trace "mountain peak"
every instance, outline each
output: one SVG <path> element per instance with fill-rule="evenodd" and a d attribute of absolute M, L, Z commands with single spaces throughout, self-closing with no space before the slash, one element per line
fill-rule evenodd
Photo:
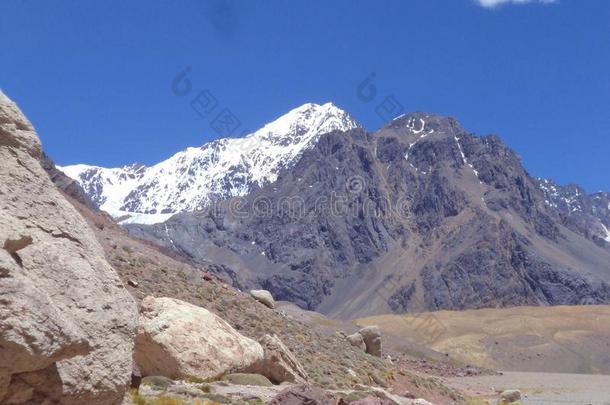
<path fill-rule="evenodd" d="M 252 135 L 259 137 L 266 138 L 270 136 L 277 138 L 283 138 L 287 136 L 299 138 L 300 139 L 323 134 L 336 130 L 346 131 L 352 129 L 361 127 L 355 119 L 345 111 L 339 108 L 332 103 L 329 102 L 322 105 L 314 103 L 307 103 L 295 108 L 273 121 L 267 124 Z"/>
<path fill-rule="evenodd" d="M 336 130 L 345 131 L 361 127 L 349 114 L 331 103 L 320 104 L 308 103 L 293 109 L 256 131 L 244 137 L 219 139 L 197 148 L 187 148 L 164 161 L 149 167 L 135 164 L 111 169 L 82 165 L 69 166 L 61 168 L 68 176 L 78 181 L 86 192 L 101 208 L 116 217 L 132 216 L 127 222 L 150 223 L 164 221 L 174 213 L 195 210 L 215 200 L 244 195 L 251 191 L 253 187 L 275 181 L 280 170 L 293 165 L 304 151 L 312 147 L 320 136 Z"/>
<path fill-rule="evenodd" d="M 449 133 L 462 132 L 463 130 L 457 120 L 452 117 L 442 115 L 433 113 L 417 111 L 400 115 L 389 122 L 385 127 L 386 128 L 397 130 L 405 128 L 411 132 L 417 134 L 426 131 Z"/>

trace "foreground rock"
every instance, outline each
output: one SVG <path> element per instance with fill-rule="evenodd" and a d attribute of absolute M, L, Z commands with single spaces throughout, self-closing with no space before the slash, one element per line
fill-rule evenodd
<path fill-rule="evenodd" d="M 362 337 L 366 347 L 366 352 L 377 357 L 381 357 L 382 351 L 381 330 L 376 326 L 369 326 L 362 329 L 358 332 Z"/>
<path fill-rule="evenodd" d="M 142 302 L 135 345 L 134 357 L 143 376 L 152 375 L 161 375 L 176 379 L 192 377 L 205 378 L 215 378 L 227 373 L 245 370 L 263 359 L 263 349 L 260 344 L 240 334 L 221 318 L 205 309 L 179 300 L 168 298 L 156 298 L 148 296 Z"/>
<path fill-rule="evenodd" d="M 145 378 L 137 394 L 133 392 L 129 395 L 138 401 L 128 402 L 124 404 L 142 403 L 169 404 L 168 397 L 172 398 L 171 404 L 242 404 L 301 405 L 391 405 L 395 404 L 408 405 L 434 405 L 422 399 L 414 400 L 392 394 L 384 390 L 375 387 L 361 386 L 357 390 L 335 391 L 330 391 L 308 384 L 290 384 L 274 385 L 265 380 L 260 381 L 261 375 L 243 374 L 233 374 L 223 377 L 222 381 L 210 382 L 204 384 L 186 381 L 174 381 L 160 377 Z"/>
<path fill-rule="evenodd" d="M 519 401 L 521 400 L 521 392 L 518 390 L 505 390 L 500 394 L 500 398 L 498 402 L 499 405 L 511 404 L 515 404 Z"/>
<path fill-rule="evenodd" d="M 266 404 L 274 398 L 287 387 L 270 384 L 266 385 L 260 384 L 261 381 L 253 383 L 247 377 L 246 381 L 230 381 L 237 376 L 249 376 L 254 375 L 242 375 L 231 374 L 219 381 L 201 384 L 181 380 L 165 382 L 161 381 L 161 384 L 144 382 L 137 392 L 137 399 L 133 392 L 129 395 L 124 405 L 137 403 L 158 404 L 210 405 L 223 404 L 237 404 L 241 405 L 254 404 Z M 167 397 L 171 397 L 171 403 Z"/>
<path fill-rule="evenodd" d="M 310 405 L 325 405 L 337 403 L 338 399 L 336 396 L 322 389 L 308 385 L 294 385 L 288 387 L 279 393 L 268 405 L 301 405 L 305 404 Z"/>
<path fill-rule="evenodd" d="M 54 186 L 41 165 L 42 150 L 37 136 L 31 124 L 11 101 L 0 92 L 0 225 L 0 403 L 44 403 L 103 405 L 119 403 L 129 383 L 132 369 L 131 355 L 137 314 L 135 303 L 104 256 L 102 249 L 83 219 Z"/>
<path fill-rule="evenodd" d="M 420 399 L 415 399 L 412 404 L 413 405 L 435 405 L 430 402 L 424 399 L 418 398 Z"/>
<path fill-rule="evenodd" d="M 274 299 L 272 295 L 269 291 L 265 290 L 251 290 L 250 292 L 251 296 L 268 307 L 272 309 L 275 308 L 275 303 Z"/>
<path fill-rule="evenodd" d="M 277 336 L 266 335 L 261 341 L 264 352 L 264 358 L 260 361 L 254 364 L 250 369 L 251 372 L 263 375 L 276 383 L 288 382 L 297 383 L 303 383 L 307 381 L 308 377 L 306 372 L 298 360 L 282 342 Z"/>

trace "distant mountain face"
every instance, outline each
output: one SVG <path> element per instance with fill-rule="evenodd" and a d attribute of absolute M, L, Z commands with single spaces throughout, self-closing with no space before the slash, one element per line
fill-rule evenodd
<path fill-rule="evenodd" d="M 132 233 L 188 255 L 195 261 L 219 263 L 218 270 L 240 288 L 258 286 L 271 290 L 276 297 L 341 318 L 391 312 L 533 305 L 610 303 L 610 244 L 599 237 L 591 238 L 559 205 L 571 195 L 555 196 L 543 181 L 529 177 L 517 155 L 496 136 L 477 137 L 465 131 L 454 119 L 417 112 L 399 117 L 374 134 L 360 128 L 338 129 L 317 137 L 287 165 L 279 165 L 270 182 L 264 182 L 237 197 L 220 199 L 206 209 L 178 214 L 161 225 L 128 225 Z M 598 214 L 603 204 L 589 201 L 580 205 L 586 215 Z"/>
<path fill-rule="evenodd" d="M 280 170 L 291 166 L 302 153 L 313 145 L 321 135 L 335 130 L 346 131 L 360 126 L 349 114 L 330 103 L 322 105 L 306 104 L 293 110 L 255 132 L 243 138 L 228 138 L 216 140 L 197 148 L 189 148 L 156 165 L 148 167 L 138 164 L 117 168 L 104 168 L 86 165 L 78 165 L 59 167 L 68 176 L 78 181 L 89 197 L 101 208 L 117 218 L 130 216 L 125 222 L 144 223 L 162 222 L 175 213 L 195 210 L 217 200 L 246 195 L 254 188 L 275 181 Z"/>
<path fill-rule="evenodd" d="M 544 194 L 545 202 L 556 211 L 559 213 L 563 223 L 567 226 L 593 240 L 599 242 L 604 241 L 610 243 L 610 193 L 606 192 L 597 192 L 592 194 L 588 194 L 580 187 L 576 185 L 561 186 L 549 180 L 537 178 L 540 187 Z"/>
<path fill-rule="evenodd" d="M 64 167 L 63 171 L 80 183 L 94 203 L 115 216 L 130 215 L 124 222 L 131 233 L 187 255 L 194 261 L 210 265 L 239 288 L 264 287 L 277 297 L 339 318 L 404 311 L 538 305 L 610 303 L 610 201 L 608 192 L 588 195 L 577 186 L 560 186 L 548 180 L 532 178 L 523 168 L 519 157 L 496 136 L 477 137 L 467 132 L 452 118 L 423 113 L 403 115 L 373 134 L 364 130 L 346 113 L 331 104 L 304 104 L 245 138 L 216 140 L 199 148 L 189 148 L 154 166 L 132 165 L 114 170 L 81 165 Z"/>

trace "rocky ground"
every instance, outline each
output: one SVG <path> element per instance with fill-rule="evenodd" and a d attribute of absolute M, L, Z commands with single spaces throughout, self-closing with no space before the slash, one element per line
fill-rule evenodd
<path fill-rule="evenodd" d="M 461 377 L 448 379 L 449 384 L 456 389 L 462 390 L 468 395 L 481 398 L 496 398 L 499 391 L 510 388 L 516 388 L 521 390 L 523 397 L 522 401 L 523 405 L 610 405 L 610 375 L 593 375 L 571 374 L 508 372 L 501 373 L 503 374 L 472 377 Z"/>
<path fill-rule="evenodd" d="M 431 403 L 394 394 L 388 390 L 377 387 L 360 386 L 353 389 L 337 390 L 322 390 L 306 385 L 294 385 L 290 384 L 274 385 L 259 381 L 256 375 L 240 375 L 242 383 L 232 383 L 224 380 L 209 382 L 177 381 L 168 381 L 157 378 L 153 381 L 148 380 L 137 390 L 131 390 L 124 400 L 123 405 L 155 405 L 164 401 L 177 405 L 224 404 L 247 405 L 263 404 L 290 405 L 312 404 L 321 405 L 362 404 L 377 405 L 395 404 L 406 405 L 425 405 Z M 307 399 L 320 402 L 307 402 Z"/>

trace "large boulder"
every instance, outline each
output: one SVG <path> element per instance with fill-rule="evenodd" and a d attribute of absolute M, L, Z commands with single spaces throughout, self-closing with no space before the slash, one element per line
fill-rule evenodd
<path fill-rule="evenodd" d="M 370 326 L 363 328 L 358 332 L 362 337 L 364 341 L 366 348 L 366 353 L 379 357 L 381 357 L 382 349 L 381 330 L 376 326 Z"/>
<path fill-rule="evenodd" d="M 351 345 L 360 349 L 363 351 L 366 351 L 366 346 L 363 338 L 361 334 L 359 333 L 355 333 L 350 335 L 346 336 L 346 339 Z"/>
<path fill-rule="evenodd" d="M 274 299 L 272 295 L 269 291 L 265 290 L 251 290 L 250 293 L 252 297 L 266 306 L 272 309 L 275 307 L 275 303 Z"/>
<path fill-rule="evenodd" d="M 298 360 L 276 335 L 265 335 L 261 342 L 264 352 L 264 356 L 262 360 L 254 364 L 248 371 L 263 375 L 276 383 L 288 382 L 297 383 L 305 383 L 308 379 L 308 375 Z"/>
<path fill-rule="evenodd" d="M 0 235 L 0 403 L 41 403 L 45 400 L 61 404 L 109 405 L 121 402 L 131 377 L 133 340 L 138 308 L 114 270 L 105 259 L 102 249 L 84 220 L 55 187 L 41 165 L 42 149 L 34 129 L 15 104 L 0 92 Z"/>
<path fill-rule="evenodd" d="M 240 334 L 221 318 L 206 309 L 173 298 L 157 298 L 149 296 L 142 301 L 135 345 L 134 358 L 143 376 L 160 375 L 176 379 L 192 377 L 204 378 L 215 378 L 227 373 L 243 371 L 263 359 L 263 349 L 259 343 Z"/>

